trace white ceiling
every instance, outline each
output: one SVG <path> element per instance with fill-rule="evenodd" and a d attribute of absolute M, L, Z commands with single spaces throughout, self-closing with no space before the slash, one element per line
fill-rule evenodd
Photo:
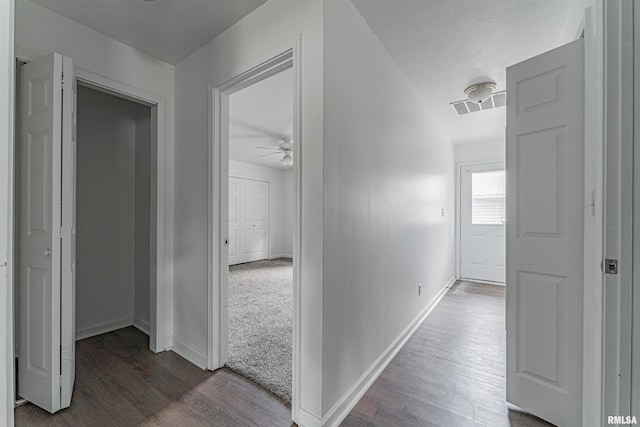
<path fill-rule="evenodd" d="M 230 159 L 278 169 L 288 169 L 279 162 L 283 154 L 274 154 L 263 157 L 259 157 L 272 151 L 255 148 L 260 146 L 276 148 L 283 138 L 293 136 L 293 77 L 292 70 L 288 69 L 231 95 L 229 102 L 229 114 L 230 118 L 229 135 L 229 155 Z"/>
<path fill-rule="evenodd" d="M 448 103 L 465 99 L 464 88 L 483 81 L 497 82 L 497 91 L 506 89 L 506 67 L 559 46 L 572 0 L 352 0 L 391 56 L 421 94 L 427 105 L 454 143 L 464 143 L 503 139 L 506 118 L 505 107 L 459 116 Z"/>
<path fill-rule="evenodd" d="M 153 1 L 135 0 L 31 0 L 42 6 L 164 61 L 174 65 L 211 40 L 265 2 L 267 0 L 157 0 Z"/>

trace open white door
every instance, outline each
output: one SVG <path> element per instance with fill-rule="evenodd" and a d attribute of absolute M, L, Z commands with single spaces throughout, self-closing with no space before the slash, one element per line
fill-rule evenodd
<path fill-rule="evenodd" d="M 554 424 L 561 426 L 582 424 L 583 289 L 584 145 L 584 42 L 579 40 L 507 68 L 507 142 L 506 146 L 507 194 L 507 400 Z"/>
<path fill-rule="evenodd" d="M 506 271 L 505 266 L 505 232 L 506 210 L 505 172 L 503 163 L 485 164 L 462 166 L 461 171 L 461 193 L 460 216 L 461 226 L 460 247 L 461 251 L 460 262 L 460 275 L 462 279 L 477 280 L 504 283 Z"/>
<path fill-rule="evenodd" d="M 64 56 L 63 61 L 62 155 L 62 230 L 61 307 L 61 409 L 70 406 L 75 376 L 75 341 L 76 274 L 76 157 L 77 149 L 76 129 L 77 85 L 72 60 Z"/>
<path fill-rule="evenodd" d="M 52 413 L 70 405 L 61 401 L 63 386 L 72 386 L 73 380 L 72 366 L 73 344 L 65 343 L 67 355 L 61 359 L 62 338 L 73 337 L 72 323 L 75 306 L 67 300 L 64 308 L 69 312 L 62 313 L 62 298 L 68 298 L 69 283 L 62 284 L 63 280 L 68 280 L 68 271 L 64 271 L 63 246 L 68 246 L 63 229 L 63 193 L 72 194 L 73 190 L 62 190 L 67 183 L 63 182 L 63 142 L 72 126 L 64 126 L 63 116 L 70 121 L 72 107 L 63 102 L 63 57 L 57 53 L 22 66 L 21 71 L 19 118 L 20 127 L 19 136 L 20 177 L 19 182 L 20 229 L 18 234 L 19 274 L 20 352 L 18 374 L 20 396 Z M 69 401 L 71 392 L 68 388 Z"/>

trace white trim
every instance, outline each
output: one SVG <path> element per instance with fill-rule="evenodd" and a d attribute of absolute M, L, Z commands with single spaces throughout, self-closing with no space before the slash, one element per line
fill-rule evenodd
<path fill-rule="evenodd" d="M 154 219 L 156 227 L 155 242 L 156 253 L 152 265 L 155 269 L 151 276 L 157 279 L 151 283 L 150 302 L 151 315 L 150 328 L 150 349 L 156 353 L 167 350 L 164 344 L 166 337 L 171 335 L 167 324 L 170 320 L 167 315 L 172 304 L 171 295 L 165 291 L 172 288 L 173 278 L 173 182 L 170 172 L 173 168 L 169 166 L 172 161 L 172 151 L 168 145 L 167 130 L 167 102 L 165 97 L 109 78 L 75 66 L 76 79 L 81 83 L 92 88 L 116 95 L 132 101 L 144 104 L 152 107 L 152 139 L 154 135 L 156 144 L 152 144 L 152 151 L 155 149 L 157 161 L 151 166 L 156 168 L 156 192 L 151 195 L 156 214 Z M 16 59 L 29 62 L 42 56 L 17 47 L 15 53 Z"/>
<path fill-rule="evenodd" d="M 300 380 L 302 369 L 300 344 L 302 335 L 301 302 L 301 293 L 299 289 L 301 281 L 301 245 L 299 240 L 301 235 L 301 160 L 304 143 L 302 138 L 301 115 L 302 100 L 301 95 L 302 74 L 301 65 L 301 40 L 299 35 L 297 39 L 269 52 L 253 62 L 238 68 L 227 76 L 211 82 L 208 88 L 209 97 L 208 108 L 209 115 L 208 142 L 208 283 L 208 355 L 205 365 L 212 370 L 222 367 L 226 361 L 228 340 L 227 303 L 228 267 L 228 247 L 224 243 L 228 226 L 228 128 L 228 100 L 229 94 L 292 67 L 294 83 L 294 131 L 292 136 L 296 142 L 293 148 L 294 159 L 300 159 L 294 163 L 294 225 L 293 290 L 292 294 L 293 304 L 292 419 L 298 422 L 301 411 L 301 384 Z"/>
<path fill-rule="evenodd" d="M 147 335 L 150 335 L 150 326 L 148 321 L 139 318 L 134 316 L 132 325 L 139 330 Z"/>
<path fill-rule="evenodd" d="M 75 333 L 75 337 L 76 341 L 103 334 L 134 325 L 134 319 L 132 318 L 119 319 L 121 320 L 112 321 L 88 327 L 81 329 L 77 329 Z"/>
<path fill-rule="evenodd" d="M 165 337 L 164 343 L 165 347 L 167 350 L 171 350 L 173 346 L 173 336 L 168 336 L 170 337 Z"/>
<path fill-rule="evenodd" d="M 603 279 L 598 262 L 602 259 L 603 239 L 603 137 L 604 67 L 603 4 L 602 0 L 597 0 L 594 8 L 587 8 L 585 12 L 585 189 L 586 208 L 584 218 L 584 272 L 583 355 L 583 383 L 582 416 L 583 425 L 593 427 L 600 426 L 603 420 L 603 374 L 602 370 L 603 356 Z M 592 216 L 589 205 L 592 198 L 594 203 Z"/>
<path fill-rule="evenodd" d="M 299 410 L 299 415 L 297 424 L 301 427 L 322 427 L 322 420 L 317 417 L 302 409 Z"/>
<path fill-rule="evenodd" d="M 170 350 L 174 352 L 195 365 L 202 369 L 207 369 L 207 355 L 200 352 L 196 350 L 185 344 L 178 339 L 174 336 L 170 337 L 172 344 Z"/>
<path fill-rule="evenodd" d="M 322 420 L 322 425 L 331 427 L 339 425 L 348 415 L 362 397 L 387 366 L 437 305 L 455 282 L 456 278 L 451 278 L 414 319 L 393 341 L 385 350 L 370 366 L 361 376 L 341 397 L 325 415 Z"/>
<path fill-rule="evenodd" d="M 475 279 L 460 277 L 458 280 L 475 283 L 482 284 L 492 285 L 501 286 L 503 287 L 507 285 L 506 284 L 501 282 L 496 282 L 483 280 Z"/>
<path fill-rule="evenodd" d="M 286 258 L 293 259 L 293 256 L 289 254 L 275 254 L 277 255 L 272 255 L 268 258 L 271 259 Z"/>
<path fill-rule="evenodd" d="M 465 167 L 487 165 L 500 164 L 504 170 L 506 166 L 505 159 L 487 159 L 487 160 L 460 162 L 456 163 L 455 205 L 455 278 L 463 280 L 461 273 L 461 206 L 462 196 L 461 192 L 462 180 L 462 169 Z M 471 279 L 463 279 L 466 280 L 473 280 Z"/>
<path fill-rule="evenodd" d="M 0 226 L 4 229 L 0 234 L 0 276 L 0 307 L 0 334 L 3 344 L 0 351 L 0 425 L 14 426 L 15 382 L 15 361 L 13 355 L 14 347 L 14 258 L 13 254 L 14 234 L 14 148 L 15 135 L 14 127 L 15 62 L 11 59 L 15 56 L 14 47 L 14 0 L 9 0 L 1 3 L 0 15 L 8 25 L 2 27 L 0 39 L 3 45 L 0 49 L 3 53 L 0 62 L 7 67 L 0 72 L 0 98 L 4 104 L 0 109 L 1 114 L 0 121 L 0 146 L 2 150 L 0 157 L 0 205 L 6 202 L 7 211 L 0 213 Z"/>

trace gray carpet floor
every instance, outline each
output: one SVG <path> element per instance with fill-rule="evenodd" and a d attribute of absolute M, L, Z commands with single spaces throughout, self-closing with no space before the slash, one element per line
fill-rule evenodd
<path fill-rule="evenodd" d="M 228 296 L 229 336 L 229 349 L 227 367 L 252 380 L 289 403 L 291 402 L 292 372 L 292 288 L 293 277 L 292 264 L 290 259 L 281 258 L 230 266 Z"/>

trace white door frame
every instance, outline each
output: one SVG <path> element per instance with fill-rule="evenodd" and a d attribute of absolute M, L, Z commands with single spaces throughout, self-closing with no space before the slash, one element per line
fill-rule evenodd
<path fill-rule="evenodd" d="M 152 156 L 156 156 L 157 162 L 152 164 L 152 174 L 155 166 L 156 180 L 156 188 L 151 190 L 151 205 L 156 214 L 150 217 L 151 227 L 157 231 L 151 234 L 151 247 L 156 252 L 151 254 L 150 277 L 150 349 L 157 353 L 167 350 L 167 332 L 169 328 L 169 320 L 167 314 L 171 312 L 170 307 L 171 302 L 166 291 L 173 281 L 171 269 L 172 255 L 173 212 L 170 179 L 166 165 L 169 157 L 166 134 L 166 120 L 167 102 L 164 97 L 105 77 L 75 66 L 76 79 L 79 84 L 151 107 L 151 143 Z M 25 62 L 29 62 L 42 56 L 23 49 L 15 48 L 15 59 Z M 10 260 L 15 260 L 12 246 Z M 11 188 L 11 197 L 14 198 L 15 189 Z M 15 228 L 13 219 L 10 227 Z M 11 316 L 15 315 L 11 307 Z"/>
<path fill-rule="evenodd" d="M 460 162 L 456 163 L 456 179 L 455 216 L 456 220 L 455 227 L 455 276 L 457 280 L 461 279 L 461 246 L 462 232 L 461 228 L 462 220 L 462 179 L 463 169 L 466 167 L 488 165 L 501 165 L 504 169 L 505 163 L 505 159 L 487 159 L 487 160 L 464 162 Z M 483 281 L 477 280 L 473 280 L 477 282 L 484 283 Z M 485 282 L 491 284 L 496 284 L 496 282 Z"/>
<path fill-rule="evenodd" d="M 301 254 L 301 155 L 304 145 L 301 129 L 301 84 L 302 80 L 300 59 L 301 41 L 298 39 L 243 67 L 236 73 L 209 84 L 209 124 L 208 147 L 209 151 L 208 182 L 208 296 L 208 349 L 207 368 L 213 370 L 223 367 L 227 359 L 228 351 L 228 317 L 227 308 L 228 286 L 228 247 L 226 243 L 228 226 L 229 127 L 229 95 L 287 69 L 293 68 L 294 100 L 293 148 L 294 160 L 294 191 L 293 302 L 292 415 L 292 419 L 298 419 L 300 411 L 301 344 L 301 270 L 300 266 Z"/>

